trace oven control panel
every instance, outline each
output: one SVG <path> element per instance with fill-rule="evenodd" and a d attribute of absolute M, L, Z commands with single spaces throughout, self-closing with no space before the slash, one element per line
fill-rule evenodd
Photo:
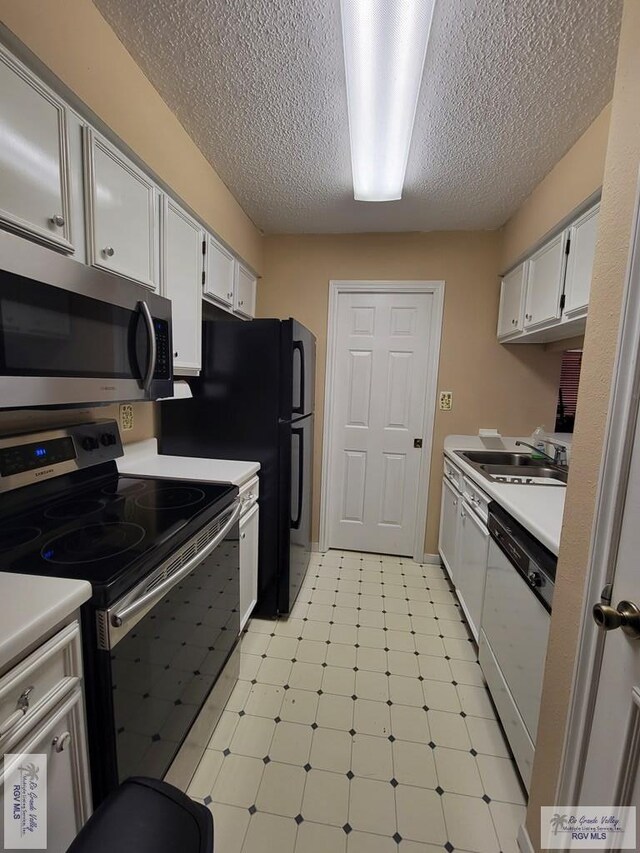
<path fill-rule="evenodd" d="M 116 420 L 102 420 L 34 433 L 0 437 L 0 492 L 5 492 L 76 470 L 116 459 L 124 454 Z"/>

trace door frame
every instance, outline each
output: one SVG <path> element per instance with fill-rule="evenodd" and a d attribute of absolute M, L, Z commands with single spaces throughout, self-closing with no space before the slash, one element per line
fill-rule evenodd
<path fill-rule="evenodd" d="M 640 286 L 640 201 L 640 180 L 637 187 L 634 217 L 621 314 L 621 318 L 608 417 L 584 590 L 583 608 L 577 654 L 555 802 L 572 804 L 577 803 L 582 783 L 598 691 L 606 633 L 595 630 L 591 612 L 594 603 L 599 601 L 603 586 L 614 581 L 635 433 L 640 427 L 638 406 L 640 399 Z"/>
<path fill-rule="evenodd" d="M 332 453 L 331 426 L 334 408 L 332 391 L 335 379 L 339 296 L 346 293 L 392 293 L 423 293 L 432 294 L 434 298 L 434 309 L 431 320 L 430 355 L 426 381 L 425 405 L 423 413 L 423 446 L 429 448 L 429 453 L 422 452 L 419 474 L 417 511 L 413 559 L 423 562 L 425 535 L 436 407 L 438 374 L 443 317 L 445 284 L 444 280 L 330 280 L 329 285 L 326 368 L 324 403 L 322 466 L 321 485 L 319 550 L 324 553 L 329 547 L 329 501 L 333 474 L 331 461 Z"/>

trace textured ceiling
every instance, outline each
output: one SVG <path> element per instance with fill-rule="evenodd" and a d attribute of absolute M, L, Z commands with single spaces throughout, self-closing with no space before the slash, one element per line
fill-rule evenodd
<path fill-rule="evenodd" d="M 402 201 L 384 203 L 354 202 L 352 195 L 347 114 L 338 0 L 94 0 L 96 5 L 258 227 L 269 233 L 384 231 L 494 228 L 501 225 L 592 121 L 611 97 L 622 0 L 437 0 Z"/>

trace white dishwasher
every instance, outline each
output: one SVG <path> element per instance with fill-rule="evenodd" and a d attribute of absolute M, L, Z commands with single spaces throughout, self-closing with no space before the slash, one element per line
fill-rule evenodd
<path fill-rule="evenodd" d="M 488 524 L 490 539 L 479 647 L 479 660 L 525 786 L 529 788 L 535 747 L 557 558 L 547 550 L 497 504 L 490 503 Z"/>

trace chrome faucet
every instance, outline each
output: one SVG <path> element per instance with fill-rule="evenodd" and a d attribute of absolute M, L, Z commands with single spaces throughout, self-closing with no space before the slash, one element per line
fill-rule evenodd
<path fill-rule="evenodd" d="M 557 465 L 567 465 L 567 457 L 566 446 L 551 440 L 545 438 L 544 443 L 554 446 L 554 455 L 552 456 L 539 448 L 527 442 L 518 440 L 515 443 L 516 446 L 525 446 L 547 458 L 550 461 Z"/>

